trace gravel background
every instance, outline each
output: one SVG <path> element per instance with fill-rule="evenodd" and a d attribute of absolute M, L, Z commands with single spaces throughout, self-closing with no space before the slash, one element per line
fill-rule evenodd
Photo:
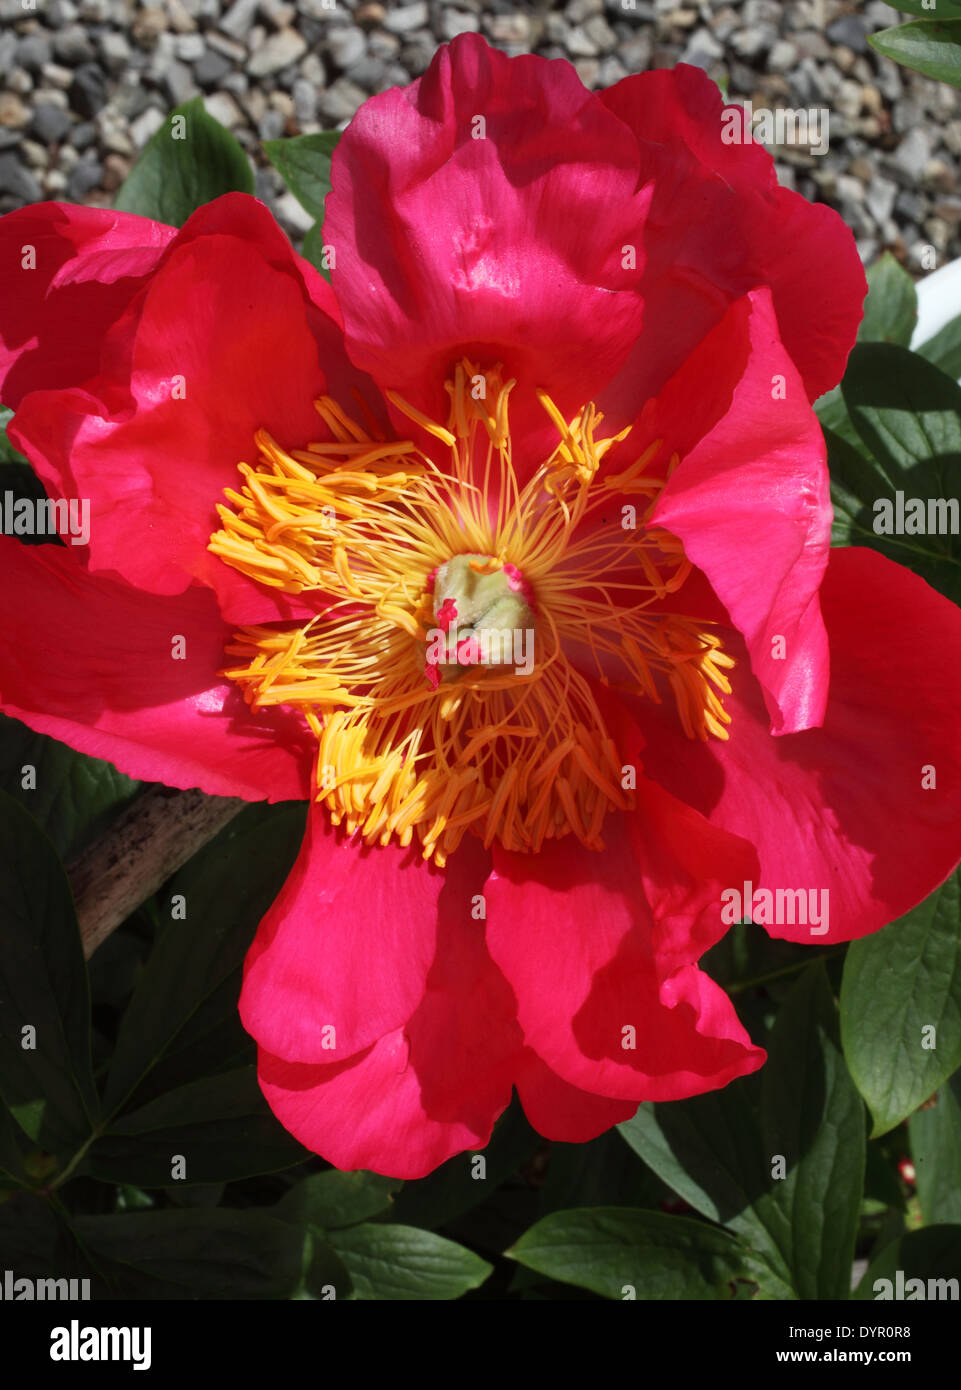
<path fill-rule="evenodd" d="M 362 0 L 153 0 L 0 0 L 0 213 L 44 197 L 107 206 L 138 154 L 171 107 L 200 94 L 211 114 L 231 129 L 256 162 L 257 190 L 295 239 L 311 222 L 266 162 L 258 141 L 343 126 L 368 95 L 422 74 L 438 44 L 466 30 L 478 31 L 510 55 L 529 51 L 573 61 L 587 87 L 605 87 L 631 73 L 684 60 L 727 82 L 729 98 L 752 98 L 755 107 L 829 108 L 830 149 L 820 158 L 796 147 L 776 151 L 781 182 L 836 208 L 853 230 L 866 263 L 887 247 L 914 272 L 931 268 L 929 247 L 934 246 L 938 265 L 961 253 L 961 91 L 922 78 L 873 53 L 865 36 L 902 18 L 881 0 L 858 4 L 835 0 L 634 0 L 560 0 L 379 3 Z"/>

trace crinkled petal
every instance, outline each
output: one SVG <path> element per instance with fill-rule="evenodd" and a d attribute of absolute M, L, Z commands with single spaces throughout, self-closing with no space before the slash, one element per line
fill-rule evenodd
<path fill-rule="evenodd" d="M 828 558 L 832 512 L 823 436 L 789 358 L 781 347 L 769 295 L 763 290 L 736 303 L 641 418 L 640 435 L 666 439 L 665 448 L 680 453 L 681 463 L 660 495 L 650 523 L 667 529 L 682 541 L 687 557 L 705 573 L 748 645 L 752 667 L 765 692 L 775 733 L 786 733 L 820 723 L 827 695 L 829 666 L 826 636 L 818 602 L 818 589 Z"/>
<path fill-rule="evenodd" d="M 622 1100 L 676 1099 L 717 1088 L 761 1065 L 765 1054 L 752 1046 L 724 992 L 696 969 L 695 959 L 723 934 L 720 893 L 756 862 L 749 844 L 722 834 L 642 776 L 638 779 L 636 812 L 611 817 L 605 828 L 606 850 L 599 855 L 568 839 L 549 842 L 536 857 L 494 850 L 495 870 L 488 884 L 488 942 L 491 954 L 515 991 L 525 1041 L 560 1078 L 583 1091 Z"/>
<path fill-rule="evenodd" d="M 615 1125 L 632 1117 L 638 1107 L 635 1100 L 615 1100 L 581 1090 L 564 1081 L 528 1048 L 524 1051 L 522 1063 L 514 1083 L 529 1123 L 544 1137 L 557 1142 L 580 1143 L 591 1140 Z"/>
<path fill-rule="evenodd" d="M 334 152 L 324 236 L 337 253 L 332 278 L 343 311 L 350 355 L 383 388 L 392 388 L 434 418 L 446 421 L 449 407 L 443 382 L 464 352 L 486 365 L 498 360 L 517 383 L 510 400 L 515 466 L 522 472 L 536 462 L 536 439 L 557 440 L 533 390 L 544 387 L 568 418 L 611 377 L 640 331 L 642 306 L 633 290 L 640 270 L 627 267 L 626 244 L 634 244 L 638 268 L 643 253 L 639 244 L 648 195 L 637 187 L 638 159 L 634 136 L 582 85 L 572 66 L 529 56 L 510 59 L 471 34 L 439 49 L 427 73 L 407 89 L 390 89 L 362 105 Z"/>
<path fill-rule="evenodd" d="M 961 690 L 961 612 L 918 577 L 869 549 L 833 549 L 820 595 L 831 646 L 832 683 L 823 726 L 772 740 L 755 681 L 735 670 L 733 695 L 724 698 L 732 719 L 728 742 L 695 743 L 686 739 L 667 709 L 633 701 L 633 713 L 645 733 L 645 771 L 718 825 L 757 846 L 762 872 L 749 878 L 756 889 L 806 891 L 805 905 L 827 903 L 828 916 L 818 923 L 800 920 L 801 907 L 785 896 L 782 917 L 794 912 L 795 922 L 763 923 L 771 935 L 809 943 L 847 941 L 871 933 L 910 909 L 942 882 L 961 856 Z"/>
<path fill-rule="evenodd" d="M 217 677 L 232 630 L 224 624 L 212 592 L 196 587 L 177 597 L 155 597 L 83 568 L 69 549 L 50 545 L 29 547 L 0 536 L 0 565 L 12 600 L 5 608 L 0 646 L 0 708 L 85 754 L 108 760 L 129 776 L 182 788 L 198 787 L 209 794 L 276 801 L 307 796 L 312 741 L 300 717 L 280 710 L 252 713 L 237 689 Z"/>
<path fill-rule="evenodd" d="M 461 915 L 470 913 L 470 893 L 482 893 L 488 857 L 471 843 L 451 859 L 446 873 L 424 862 L 415 850 L 396 845 L 366 847 L 329 826 L 327 810 L 317 803 L 312 808 L 303 849 L 280 896 L 262 922 L 246 964 L 240 1011 L 246 1028 L 267 1051 L 291 1061 L 328 1063 L 353 1055 L 407 1022 L 421 1002 L 440 934 L 455 929 Z"/>
<path fill-rule="evenodd" d="M 176 233 L 173 228 L 131 214 L 59 203 L 41 203 L 0 217 L 0 401 L 14 409 L 29 391 L 79 385 L 98 371 L 101 345 L 106 331 L 119 318 Z"/>
<path fill-rule="evenodd" d="M 810 204 L 798 194 L 777 185 L 772 158 L 758 142 L 743 139 L 743 113 L 738 106 L 725 106 L 715 83 L 703 71 L 681 63 L 674 68 L 629 76 L 598 95 L 637 138 L 642 181 L 654 189 L 645 235 L 645 266 L 640 288 L 645 304 L 644 331 L 621 375 L 602 402 L 607 409 L 626 399 L 638 403 L 656 392 L 732 302 L 760 285 L 771 289 L 782 341 L 801 375 L 809 401 L 839 382 L 861 318 L 866 282 L 852 234 L 834 210 Z"/>
<path fill-rule="evenodd" d="M 350 387 L 364 381 L 346 359 L 339 319 L 331 293 L 317 273 L 308 287 L 300 261 L 266 209 L 252 198 L 232 193 L 198 210 L 178 233 L 154 271 L 101 344 L 99 377 L 68 391 L 34 391 L 24 399 L 9 432 L 55 495 L 89 498 L 91 511 L 90 567 L 116 572 L 138 587 L 160 594 L 179 593 L 195 579 L 215 587 L 231 620 L 245 622 L 306 612 L 304 605 L 270 598 L 206 550 L 225 488 L 240 486 L 239 463 L 256 461 L 255 431 L 266 428 L 284 447 L 297 448 L 328 435 L 314 407 L 316 397 L 329 388 L 350 406 Z M 326 312 L 315 302 L 326 294 Z"/>
<path fill-rule="evenodd" d="M 418 938 L 432 937 L 429 967 L 419 986 L 421 998 L 404 1026 L 392 1029 L 366 1050 L 326 1065 L 283 1060 L 260 1049 L 260 1080 L 264 1094 L 281 1123 L 302 1142 L 340 1168 L 363 1168 L 407 1179 L 423 1176 L 455 1153 L 486 1146 L 496 1117 L 507 1107 L 521 1045 L 511 989 L 487 956 L 481 923 L 472 914 L 473 891 L 481 892 L 487 857 L 479 846 L 467 846 L 449 861 L 447 884 L 433 913 L 396 869 L 377 870 L 394 883 L 389 901 L 386 887 L 372 905 L 363 897 L 369 871 L 365 864 L 355 864 L 353 897 L 364 905 L 353 921 L 355 975 L 371 981 L 371 1008 L 378 1008 L 379 985 L 390 964 L 398 974 L 397 995 L 404 989 L 411 970 L 406 957 L 419 951 Z M 377 960 L 371 948 L 379 932 L 388 962 Z M 327 983 L 315 973 L 314 984 L 319 999 Z M 316 931 L 324 934 L 324 917 L 315 915 Z M 377 849 L 370 860 L 388 853 Z M 418 909 L 429 925 L 417 920 Z"/>

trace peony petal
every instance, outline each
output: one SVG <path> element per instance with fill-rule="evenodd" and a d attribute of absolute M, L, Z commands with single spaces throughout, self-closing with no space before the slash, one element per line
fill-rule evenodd
<path fill-rule="evenodd" d="M 270 1053 L 293 1061 L 325 1063 L 353 1055 L 407 1022 L 421 1001 L 440 933 L 457 929 L 462 915 L 470 919 L 470 895 L 482 892 L 489 864 L 488 856 L 473 842 L 452 858 L 446 874 L 424 862 L 415 851 L 396 845 L 364 847 L 330 827 L 326 809 L 314 804 L 301 854 L 282 892 L 261 925 L 246 964 L 240 1011 L 246 1028 Z M 335 1028 L 333 1048 L 329 1028 Z"/>
<path fill-rule="evenodd" d="M 327 436 L 313 403 L 328 386 L 349 402 L 350 387 L 365 380 L 347 361 L 335 305 L 327 287 L 327 313 L 314 301 L 325 292 L 305 283 L 299 260 L 267 210 L 253 198 L 232 193 L 197 211 L 179 232 L 141 292 L 102 342 L 100 376 L 80 390 L 34 392 L 21 403 L 10 433 L 55 495 L 89 497 L 92 517 L 89 562 L 92 568 L 115 571 L 137 586 L 162 595 L 179 593 L 196 578 L 218 590 L 231 621 L 244 622 L 310 611 L 303 605 L 252 593 L 249 583 L 206 550 L 224 488 L 239 486 L 238 464 L 255 456 L 254 432 L 263 427 L 290 448 Z"/>
<path fill-rule="evenodd" d="M 637 138 L 642 181 L 654 190 L 645 236 L 646 262 L 640 288 L 645 304 L 644 331 L 619 379 L 601 403 L 606 410 L 625 398 L 635 403 L 656 392 L 732 302 L 758 286 L 770 286 L 783 343 L 801 375 L 810 402 L 839 382 L 860 321 L 866 282 L 852 234 L 837 214 L 777 185 L 772 158 L 758 142 L 743 139 L 743 113 L 739 106 L 725 106 L 715 83 L 703 71 L 681 63 L 674 68 L 629 76 L 598 95 Z"/>
<path fill-rule="evenodd" d="M 638 1106 L 634 1100 L 614 1100 L 578 1089 L 560 1078 L 528 1048 L 524 1051 L 522 1068 L 517 1075 L 515 1084 L 526 1115 L 531 1125 L 544 1137 L 557 1142 L 581 1143 L 591 1140 L 615 1125 L 632 1117 Z"/>
<path fill-rule="evenodd" d="M 465 846 L 448 864 L 447 884 L 432 910 L 424 885 L 407 887 L 408 872 L 400 873 L 388 851 L 377 849 L 359 864 L 357 850 L 343 850 L 354 859 L 352 896 L 364 902 L 364 912 L 353 919 L 354 960 L 344 971 L 345 991 L 338 997 L 338 1018 L 347 999 L 361 1025 L 364 1003 L 356 991 L 357 975 L 367 982 L 370 1008 L 382 1009 L 389 970 L 396 970 L 395 1000 L 413 983 L 412 954 L 423 961 L 422 942 L 430 941 L 428 968 L 417 985 L 421 997 L 405 1026 L 392 1029 L 366 1050 L 327 1066 L 283 1060 L 260 1050 L 260 1082 L 267 1100 L 283 1125 L 306 1145 L 340 1168 L 364 1168 L 403 1178 L 421 1177 L 457 1152 L 485 1147 L 497 1116 L 507 1107 L 521 1045 L 510 989 L 487 955 L 481 925 L 472 915 L 471 898 L 482 882 L 488 858 L 479 845 Z M 305 983 L 301 1004 L 319 1018 L 317 1001 L 328 988 L 327 963 Z M 375 901 L 369 904 L 363 894 L 373 872 L 378 876 Z M 250 1027 L 247 1003 L 253 954 L 242 997 L 245 1025 Z M 314 920 L 320 939 L 329 939 L 330 919 Z M 277 1010 L 295 998 L 278 987 Z M 336 924 L 332 933 L 347 943 L 351 930 Z M 427 873 L 421 865 L 410 873 Z"/>
<path fill-rule="evenodd" d="M 640 435 L 660 439 L 683 460 L 659 497 L 650 523 L 666 528 L 683 542 L 687 557 L 704 572 L 747 643 L 753 669 L 766 693 L 774 733 L 786 733 L 820 723 L 827 695 L 828 651 L 817 595 L 830 547 L 831 506 L 823 436 L 791 363 L 781 347 L 768 293 L 761 291 L 737 303 L 641 417 Z M 714 391 L 703 385 L 719 377 Z M 712 364 L 725 363 L 719 374 Z"/>
<path fill-rule="evenodd" d="M 519 1019 L 527 1043 L 562 1080 L 587 1092 L 622 1100 L 678 1099 L 718 1087 L 762 1065 L 764 1054 L 752 1046 L 728 999 L 692 962 L 723 934 L 720 892 L 755 860 L 749 845 L 714 831 L 705 821 L 641 776 L 636 813 L 613 816 L 605 826 L 606 850 L 595 854 L 569 839 L 550 842 L 536 857 L 494 851 L 495 870 L 488 884 L 488 942 L 491 954 L 517 994 Z"/>
<path fill-rule="evenodd" d="M 0 537 L 0 564 L 10 591 L 17 599 L 6 607 L 0 651 L 0 704 L 5 712 L 87 754 L 110 761 L 129 776 L 182 788 L 197 787 L 210 794 L 276 801 L 307 796 L 312 742 L 301 719 L 284 711 L 250 712 L 237 689 L 217 678 L 231 632 L 221 618 L 213 594 L 196 587 L 177 597 L 154 597 L 83 569 L 69 549 L 50 545 L 29 547 Z"/>
<path fill-rule="evenodd" d="M 543 386 L 568 418 L 611 377 L 640 331 L 642 308 L 633 289 L 640 271 L 623 267 L 625 243 L 637 243 L 648 196 L 637 188 L 637 149 L 633 136 L 582 85 L 572 66 L 527 56 L 511 60 L 470 33 L 439 49 L 427 73 L 408 88 L 382 92 L 360 107 L 335 151 L 324 236 L 337 252 L 332 278 L 342 307 L 351 357 L 383 388 L 393 388 L 427 414 L 446 422 L 449 406 L 443 384 L 454 363 L 466 353 L 485 366 L 499 360 L 517 383 L 510 400 L 515 465 L 522 472 L 535 464 L 543 440 L 554 446 L 557 437 L 533 391 Z"/>
<path fill-rule="evenodd" d="M 14 409 L 29 391 L 78 385 L 97 373 L 103 336 L 124 310 L 159 260 L 166 245 L 176 234 L 173 228 L 131 214 L 59 203 L 42 203 L 13 212 L 0 219 L 0 401 Z"/>
<path fill-rule="evenodd" d="M 941 883 L 958 862 L 961 815 L 961 727 L 957 717 L 961 663 L 961 612 L 921 579 L 869 549 L 833 549 L 820 595 L 831 644 L 832 676 L 824 726 L 777 739 L 768 735 L 763 705 L 753 680 L 735 671 L 734 693 L 724 701 L 733 718 L 728 742 L 693 743 L 685 738 L 667 711 L 632 700 L 633 714 L 645 732 L 645 771 L 718 825 L 756 844 L 762 873 L 749 879 L 756 888 L 814 891 L 815 912 L 826 901 L 829 915 L 811 932 L 811 923 L 764 924 L 772 936 L 807 942 L 847 941 L 871 933 L 910 909 Z M 924 788 L 927 768 L 935 769 L 936 787 Z"/>

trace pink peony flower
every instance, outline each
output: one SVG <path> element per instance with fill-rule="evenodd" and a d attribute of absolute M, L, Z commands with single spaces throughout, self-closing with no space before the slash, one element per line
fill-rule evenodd
<path fill-rule="evenodd" d="M 180 231 L 121 213 L 46 203 L 0 221 L 0 398 L 17 411 L 10 433 L 54 496 L 90 498 L 90 548 L 0 546 L 15 603 L 6 614 L 0 682 L 6 712 L 137 777 L 251 799 L 312 798 L 306 843 L 248 955 L 240 1012 L 259 1045 L 262 1089 L 284 1126 L 336 1165 L 418 1177 L 461 1150 L 483 1147 L 515 1087 L 530 1121 L 549 1138 L 584 1141 L 631 1115 L 640 1101 L 680 1098 L 720 1087 L 763 1064 L 727 997 L 697 965 L 725 930 L 721 896 L 732 889 L 829 891 L 830 923 L 813 940 L 845 941 L 875 930 L 925 897 L 959 860 L 961 615 L 919 579 L 868 550 L 829 550 L 830 508 L 823 438 L 809 403 L 841 377 L 866 288 L 851 236 L 834 213 L 777 187 L 771 159 L 759 145 L 724 143 L 720 94 L 698 69 L 650 72 L 591 95 L 567 63 L 503 56 L 469 34 L 440 50 L 423 79 L 363 105 L 336 149 L 324 236 L 336 255 L 331 287 L 299 257 L 255 199 L 231 194 L 199 210 Z M 810 942 L 809 922 L 770 924 L 769 931 Z M 939 791 L 922 789 L 922 765 L 937 761 Z"/>

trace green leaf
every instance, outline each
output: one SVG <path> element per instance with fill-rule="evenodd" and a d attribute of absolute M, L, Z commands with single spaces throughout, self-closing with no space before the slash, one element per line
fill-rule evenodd
<path fill-rule="evenodd" d="M 897 1296 L 899 1271 L 902 1277 L 902 1298 L 918 1297 L 920 1291 L 906 1289 L 908 1279 L 924 1280 L 923 1298 L 928 1299 L 957 1299 L 959 1293 L 958 1276 L 961 1269 L 961 1224 L 931 1226 L 910 1232 L 889 1244 L 870 1265 L 851 1297 L 857 1300 L 877 1300 L 886 1292 L 889 1298 Z M 889 1280 L 892 1289 L 874 1289 L 875 1282 L 881 1279 Z M 953 1289 L 944 1287 L 944 1280 L 954 1280 Z"/>
<path fill-rule="evenodd" d="M 617 1127 L 632 1148 L 665 1183 L 699 1213 L 729 1228 L 766 1258 L 779 1277 L 790 1287 L 790 1272 L 770 1228 L 780 1229 L 781 1220 L 773 1204 L 770 1165 L 763 1156 L 758 1115 L 760 1079 L 755 1076 L 739 1079 L 721 1090 L 680 1102 L 642 1105 L 635 1116 Z"/>
<path fill-rule="evenodd" d="M 402 1181 L 361 1170 L 350 1172 L 330 1170 L 306 1178 L 289 1190 L 274 1209 L 276 1217 L 323 1232 L 351 1226 L 388 1213 L 394 1204 L 392 1194 L 402 1186 Z"/>
<path fill-rule="evenodd" d="M 738 1283 L 754 1283 L 754 1267 L 748 1251 L 737 1239 L 723 1231 L 693 1220 L 650 1211 L 616 1207 L 600 1207 L 554 1212 L 534 1224 L 506 1254 L 523 1265 L 560 1282 L 574 1284 L 610 1299 L 678 1300 L 730 1300 L 738 1294 Z"/>
<path fill-rule="evenodd" d="M 867 506 L 868 500 L 877 498 L 879 490 L 879 476 L 876 464 L 863 450 L 854 446 L 842 435 L 822 425 L 826 444 L 833 512 L 831 542 L 833 546 L 867 545 L 886 553 L 886 548 L 872 528 L 874 515 Z M 892 492 L 886 481 L 882 485 L 885 496 Z M 901 560 L 907 558 L 902 551 Z"/>
<path fill-rule="evenodd" d="M 300 847 L 307 810 L 302 802 L 272 806 L 256 805 L 247 808 L 167 884 L 161 909 L 166 916 L 175 897 L 184 899 L 186 917 L 169 920 L 161 931 L 122 1022 L 106 1086 L 105 1105 L 113 1112 L 150 1077 L 148 1091 L 154 1095 L 196 1079 L 201 1068 L 221 1070 L 247 1060 L 249 1047 L 235 1014 L 244 957 L 260 920 L 282 886 Z"/>
<path fill-rule="evenodd" d="M 23 1183 L 24 1179 L 23 1157 L 17 1139 L 17 1127 L 12 1116 L 4 1104 L 0 1103 L 0 1186 L 7 1185 L 9 1179 L 15 1184 Z"/>
<path fill-rule="evenodd" d="M 840 385 L 823 395 L 814 403 L 814 408 L 826 438 L 832 433 L 841 437 L 846 444 L 868 456 L 866 447 L 854 427 L 842 394 Z"/>
<path fill-rule="evenodd" d="M 546 1179 L 540 1193 L 539 1215 L 577 1207 L 610 1206 L 657 1208 L 659 1202 L 670 1195 L 670 1190 L 639 1157 L 632 1144 L 625 1144 L 617 1130 L 611 1130 L 586 1143 L 551 1143 Z M 631 1126 L 634 1121 L 627 1121 L 621 1130 Z"/>
<path fill-rule="evenodd" d="M 787 1176 L 774 1182 L 774 1204 L 764 1217 L 801 1298 L 847 1298 L 865 1170 L 865 1121 L 863 1104 L 845 1066 L 840 1046 L 834 1002 L 823 962 L 808 965 L 783 1003 L 772 1031 L 768 1062 L 761 1074 L 761 1133 L 765 1161 L 771 1165 L 779 1154 L 786 1162 Z"/>
<path fill-rule="evenodd" d="M 846 957 L 841 995 L 841 1028 L 844 1051 L 850 1073 L 869 1106 L 874 1121 L 872 1137 L 887 1133 L 925 1101 L 961 1064 L 961 879 L 956 872 L 918 907 L 874 935 L 852 943 Z M 934 1026 L 933 1047 L 931 1034 L 923 1031 Z"/>
<path fill-rule="evenodd" d="M 236 191 L 253 194 L 254 190 L 253 174 L 248 158 L 235 138 L 206 112 L 201 98 L 197 97 L 176 108 L 149 141 L 117 195 L 114 206 L 119 210 L 134 213 L 177 227 L 181 226 L 197 208 L 226 193 Z"/>
<path fill-rule="evenodd" d="M 292 1298 L 318 1301 L 328 1301 L 352 1297 L 353 1287 L 346 1267 L 328 1243 L 309 1231 L 305 1234 L 303 1272 L 301 1284 Z"/>
<path fill-rule="evenodd" d="M 299 1230 L 258 1210 L 196 1209 L 187 1211 L 167 1210 L 104 1215 L 85 1215 L 74 1218 L 71 1225 L 101 1276 L 95 1282 L 96 1296 L 134 1299 L 284 1299 L 290 1297 L 301 1281 L 303 1244 Z"/>
<path fill-rule="evenodd" d="M 697 1211 L 736 1232 L 769 1265 L 773 1278 L 787 1287 L 777 1297 L 846 1297 L 863 1183 L 865 1152 L 863 1107 L 844 1066 L 837 1040 L 833 1001 L 822 962 L 810 964 L 785 998 L 771 1036 L 769 1059 L 759 1075 L 740 1079 L 722 1090 L 683 1102 L 642 1106 L 635 1117 L 618 1128 L 653 1171 Z"/>
<path fill-rule="evenodd" d="M 18 1193 L 0 1200 L 0 1281 L 6 1268 L 16 1277 L 39 1278 L 67 1278 L 82 1274 L 77 1248 L 65 1224 L 58 1218 L 49 1201 L 32 1193 Z"/>
<path fill-rule="evenodd" d="M 232 1181 L 293 1166 L 310 1155 L 282 1127 L 268 1108 L 257 1082 L 256 1067 L 246 1066 L 183 1086 L 112 1122 L 90 1151 L 84 1171 L 103 1180 L 145 1187 L 164 1187 Z M 173 1178 L 172 1167 L 175 1155 L 182 1158 L 183 1175 Z"/>
<path fill-rule="evenodd" d="M 864 315 L 857 335 L 858 341 L 895 343 L 908 347 L 917 321 L 918 310 L 917 295 L 914 283 L 910 275 L 888 251 L 867 271 L 868 293 L 864 308 Z"/>
<path fill-rule="evenodd" d="M 888 4 L 896 10 L 923 18 L 930 19 L 934 17 L 944 20 L 961 18 L 961 0 L 926 0 L 891 0 L 887 0 Z"/>
<path fill-rule="evenodd" d="M 99 1104 L 91 1073 L 90 1011 L 87 977 L 72 899 L 66 879 L 49 840 L 13 799 L 0 793 L 0 998 L 0 1092 L 16 1120 L 32 1139 L 49 1151 L 58 1153 L 87 1139 Z"/>
<path fill-rule="evenodd" d="M 63 861 L 69 865 L 85 846 L 98 836 L 137 794 L 140 784 L 122 774 L 111 763 L 86 756 L 45 735 L 34 732 L 19 721 L 0 715 L 0 786 L 20 803 L 43 828 Z"/>
<path fill-rule="evenodd" d="M 883 1138 L 867 1142 L 866 1155 L 864 1203 L 872 1202 L 883 1209 L 892 1208 L 902 1213 L 906 1206 L 905 1196 L 900 1182 L 897 1167 L 900 1153 L 892 1153 L 888 1139 Z"/>
<path fill-rule="evenodd" d="M 923 357 L 956 381 L 961 375 L 961 315 L 950 321 L 916 350 Z"/>
<path fill-rule="evenodd" d="M 910 1146 L 915 1169 L 917 1190 L 924 1222 L 928 1225 L 939 1223 L 961 1223 L 961 1072 L 956 1072 L 949 1082 L 940 1088 L 934 1104 L 918 1110 L 911 1117 L 909 1123 Z"/>
<path fill-rule="evenodd" d="M 467 1152 L 455 1156 L 425 1177 L 402 1188 L 396 1200 L 395 1219 L 402 1223 L 432 1229 L 445 1224 L 484 1201 L 501 1182 L 515 1172 L 520 1165 L 542 1142 L 527 1122 L 520 1105 L 516 1100 L 497 1121 L 489 1143 L 483 1151 L 484 1166 L 482 1178 L 475 1166 L 475 1154 Z"/>
<path fill-rule="evenodd" d="M 13 445 L 7 433 L 7 427 L 13 417 L 14 412 L 6 407 L 0 405 L 0 465 L 6 466 L 10 465 L 24 468 L 32 472 L 29 464 L 25 458 Z"/>
<path fill-rule="evenodd" d="M 961 386 L 919 355 L 895 344 L 861 343 L 852 351 L 841 389 L 852 424 L 871 459 L 873 472 L 858 469 L 850 453 L 833 452 L 828 460 L 846 496 L 834 500 L 846 513 L 850 536 L 914 570 L 948 597 L 961 601 L 961 536 L 949 533 L 952 520 L 961 510 Z M 912 497 L 922 501 L 920 523 L 909 504 Z M 922 534 L 911 533 L 919 524 L 925 528 Z"/>
<path fill-rule="evenodd" d="M 877 52 L 927 76 L 957 86 L 961 86 L 961 17 L 945 20 L 922 20 L 883 30 L 868 37 L 868 41 Z"/>
<path fill-rule="evenodd" d="M 769 1061 L 759 1074 L 737 1080 L 722 1090 L 681 1102 L 642 1105 L 634 1117 L 617 1128 L 650 1168 L 695 1210 L 735 1232 L 765 1262 L 757 1277 L 766 1293 L 779 1298 L 846 1297 L 863 1181 L 865 1150 L 863 1106 L 845 1069 L 837 1041 L 833 1002 L 823 962 L 810 964 L 785 998 L 771 1036 Z"/>
<path fill-rule="evenodd" d="M 452 1300 L 483 1283 L 493 1268 L 470 1250 L 427 1231 L 395 1224 L 362 1223 L 330 1233 L 330 1244 L 348 1269 L 357 1298 L 364 1300 Z"/>
<path fill-rule="evenodd" d="M 332 155 L 342 132 L 334 131 L 308 134 L 286 139 L 263 141 L 263 148 L 287 185 L 308 213 L 321 223 L 324 217 L 326 195 L 331 191 L 330 167 Z"/>

